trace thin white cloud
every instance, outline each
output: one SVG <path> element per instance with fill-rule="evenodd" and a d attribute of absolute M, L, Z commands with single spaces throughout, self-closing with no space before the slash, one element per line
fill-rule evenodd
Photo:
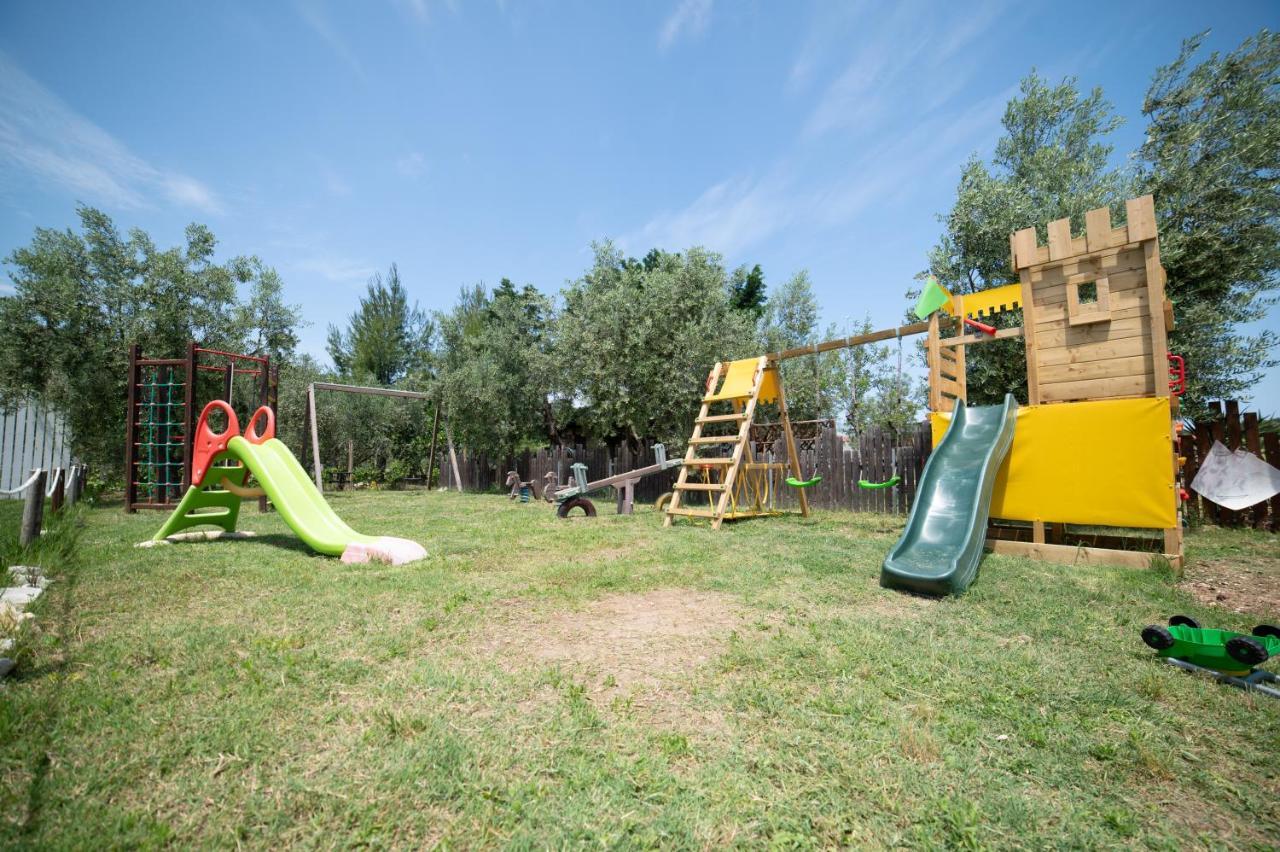
<path fill-rule="evenodd" d="M 335 197 L 348 197 L 352 191 L 350 184 L 329 160 L 317 154 L 313 156 L 321 184 L 329 194 Z"/>
<path fill-rule="evenodd" d="M 931 108 L 942 102 L 937 93 L 945 88 L 948 97 L 966 84 L 978 66 L 977 60 L 961 61 L 952 58 L 1006 18 L 1007 0 L 989 0 L 960 15 L 955 21 L 927 15 L 914 3 L 904 2 L 886 8 L 879 19 L 859 14 L 856 30 L 832 28 L 846 35 L 843 43 L 853 56 L 823 92 L 805 125 L 805 133 L 810 139 L 841 128 L 858 128 L 875 125 L 904 98 L 927 100 Z M 791 71 L 789 82 L 794 89 L 812 73 L 814 48 L 808 44 Z M 826 44 L 831 44 L 831 35 L 823 35 Z"/>
<path fill-rule="evenodd" d="M 940 114 L 900 136 L 893 136 L 852 160 L 840 174 L 803 174 L 805 156 L 793 155 L 763 178 L 732 178 L 713 185 L 685 208 L 660 212 L 642 226 L 617 239 L 623 250 L 637 254 L 654 246 L 676 251 L 698 244 L 734 258 L 771 237 L 788 233 L 819 234 L 844 231 L 859 215 L 867 213 L 874 205 L 893 201 L 921 174 L 957 169 L 986 134 L 995 135 L 1000 114 L 1014 89 L 1009 89 L 982 100 L 963 111 Z"/>
<path fill-rule="evenodd" d="M 164 170 L 141 159 L 103 129 L 74 111 L 56 95 L 28 75 L 4 53 L 0 51 L 0 169 L 40 179 L 60 186 L 85 200 L 126 209 L 147 208 L 163 201 L 215 215 L 224 212 L 219 198 L 207 185 L 185 174 Z"/>
<path fill-rule="evenodd" d="M 698 244 L 727 255 L 734 255 L 776 233 L 791 221 L 796 212 L 789 180 L 779 173 L 760 179 L 741 178 L 723 181 L 711 187 L 684 209 L 660 213 L 639 229 L 618 239 L 620 246 L 626 251 L 643 251 L 654 246 L 678 250 Z"/>
<path fill-rule="evenodd" d="M 423 24 L 430 23 L 432 16 L 432 5 L 442 5 L 432 3 L 428 0 L 393 0 L 394 5 L 405 10 L 413 17 Z M 443 0 L 443 4 L 450 13 L 456 15 L 459 11 L 459 6 L 457 0 Z M 499 0 L 500 11 L 505 11 L 503 3 Z"/>
<path fill-rule="evenodd" d="M 665 20 L 659 32 L 658 46 L 663 50 L 670 48 L 674 43 L 683 38 L 693 38 L 704 32 L 710 24 L 713 4 L 713 0 L 682 0 Z"/>
<path fill-rule="evenodd" d="M 324 280 L 331 283 L 361 286 L 378 271 L 373 265 L 356 260 L 330 255 L 318 255 L 294 261 L 292 265 L 298 271 Z"/>
<path fill-rule="evenodd" d="M 415 151 L 407 154 L 397 159 L 396 164 L 396 168 L 399 173 L 404 176 L 411 179 L 416 179 L 425 174 L 427 166 L 424 156 L 420 153 Z"/>
<path fill-rule="evenodd" d="M 294 6 L 299 15 L 320 39 L 326 43 L 336 56 L 350 68 L 359 78 L 364 79 L 366 75 L 360 59 L 347 43 L 329 17 L 320 0 L 295 0 Z"/>

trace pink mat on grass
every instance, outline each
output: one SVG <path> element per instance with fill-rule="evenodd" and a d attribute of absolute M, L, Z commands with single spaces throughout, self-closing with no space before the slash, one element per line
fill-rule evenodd
<path fill-rule="evenodd" d="M 372 561 L 397 565 L 408 563 L 424 558 L 426 554 L 425 548 L 416 542 L 394 537 L 381 537 L 370 543 L 353 543 L 347 546 L 341 557 L 341 561 L 348 564 L 365 563 Z"/>

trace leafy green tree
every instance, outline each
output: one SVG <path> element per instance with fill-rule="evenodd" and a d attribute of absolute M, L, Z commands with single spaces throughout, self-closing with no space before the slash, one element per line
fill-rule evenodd
<path fill-rule="evenodd" d="M 1109 166 L 1113 146 L 1104 141 L 1121 123 L 1099 88 L 1082 96 L 1073 77 L 1052 86 L 1034 72 L 1021 82 L 1020 93 L 1009 102 L 1002 120 L 1004 130 L 990 168 L 975 155 L 963 169 L 954 206 L 942 219 L 945 229 L 939 242 L 929 253 L 930 269 L 951 292 L 971 293 L 1011 281 L 1008 234 L 1035 224 L 1043 242 L 1047 222 L 1069 216 L 1076 230 L 1084 229 L 1084 213 L 1097 207 L 1114 206 L 1137 193 L 1133 174 Z M 998 403 L 1008 391 L 1026 400 L 1025 350 L 1020 338 L 970 347 L 967 353 L 969 401 L 981 404 Z M 997 325 L 1017 325 L 1022 319 L 1016 313 L 999 316 Z"/>
<path fill-rule="evenodd" d="M 819 308 L 807 271 L 801 270 L 779 287 L 767 301 L 759 329 L 760 343 L 764 351 L 771 353 L 817 343 L 837 336 L 836 326 L 830 326 L 820 333 L 817 325 Z M 839 352 L 828 352 L 786 360 L 781 365 L 781 374 L 791 417 L 797 421 L 835 417 L 842 406 L 846 382 L 842 357 Z"/>
<path fill-rule="evenodd" d="M 248 354 L 269 356 L 273 362 L 279 364 L 291 361 L 294 357 L 299 340 L 297 331 L 303 324 L 301 306 L 286 304 L 283 295 L 283 281 L 274 269 L 264 265 L 256 256 L 235 261 L 232 265 L 233 275 L 238 282 L 250 284 L 249 298 L 237 310 L 237 324 L 247 331 L 245 344 Z"/>
<path fill-rule="evenodd" d="M 1250 387 L 1276 365 L 1277 335 L 1268 329 L 1252 336 L 1241 332 L 1240 325 L 1262 318 L 1276 301 L 1272 294 L 1280 285 L 1280 79 L 1280 35 L 1263 29 L 1225 57 L 1215 52 L 1198 65 L 1192 65 L 1206 34 L 1186 40 L 1176 61 L 1157 70 L 1142 109 L 1150 123 L 1141 153 L 1144 185 L 1154 195 L 1160 235 L 1162 261 L 1168 273 L 1167 292 L 1175 304 L 1177 323 L 1170 348 L 1188 358 L 1188 390 L 1183 399 L 1184 414 L 1195 417 L 1207 414 L 1206 400 L 1247 396 Z"/>
<path fill-rule="evenodd" d="M 442 398 L 455 434 L 455 439 L 468 448 L 504 457 L 546 440 L 550 363 L 550 335 L 552 316 L 550 300 L 529 284 L 519 289 L 505 277 L 490 296 L 481 285 L 463 291 L 452 312 L 438 316 L 440 346 L 436 352 Z"/>
<path fill-rule="evenodd" d="M 574 406 L 574 416 L 594 437 L 611 442 L 630 441 L 635 448 L 641 438 L 652 437 L 680 445 L 688 438 L 710 366 L 715 362 L 753 354 L 751 316 L 733 307 L 727 275 L 718 255 L 696 247 L 679 254 L 652 250 L 642 263 L 626 259 L 610 242 L 596 244 L 594 266 L 563 291 L 564 305 L 558 319 L 554 352 L 560 397 Z"/>
<path fill-rule="evenodd" d="M 0 301 L 0 396 L 7 401 L 38 395 L 65 415 L 76 455 L 105 472 L 120 471 L 123 455 L 128 348 L 136 342 L 147 355 L 177 358 L 192 339 L 212 348 L 237 350 L 260 331 L 255 318 L 245 326 L 229 319 L 238 315 L 237 286 L 245 269 L 265 277 L 269 270 L 239 257 L 221 265 L 215 261 L 216 239 L 207 227 L 193 223 L 186 230 L 184 245 L 160 250 L 146 233 L 134 228 L 125 239 L 105 212 L 83 206 L 77 209 L 81 231 L 37 228 L 31 243 L 14 251 L 7 260 L 14 292 Z"/>
<path fill-rule="evenodd" d="M 875 393 L 889 354 L 884 347 L 875 345 L 862 345 L 840 350 L 841 367 L 845 377 L 843 417 L 846 434 L 855 438 L 876 422 Z M 868 334 L 876 329 L 868 316 L 847 332 L 846 336 Z"/>
<path fill-rule="evenodd" d="M 390 386 L 411 372 L 424 366 L 424 359 L 429 351 L 433 327 L 425 312 L 415 303 L 411 305 L 408 295 L 401 282 L 397 266 L 393 262 L 385 279 L 378 273 L 368 282 L 366 294 L 362 297 L 358 308 L 350 317 L 345 331 L 331 325 L 328 332 L 327 350 L 339 373 L 352 376 L 368 376 L 381 385 Z"/>
<path fill-rule="evenodd" d="M 732 307 L 736 310 L 749 312 L 756 321 L 760 320 L 765 311 L 767 300 L 764 276 L 760 265 L 756 264 L 749 271 L 745 265 L 737 267 L 732 274 L 730 284 L 731 292 L 730 299 Z"/>

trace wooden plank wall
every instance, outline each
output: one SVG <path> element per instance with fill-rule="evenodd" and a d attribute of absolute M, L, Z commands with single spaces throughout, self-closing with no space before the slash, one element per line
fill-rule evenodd
<path fill-rule="evenodd" d="M 1168 396 L 1167 336 L 1163 269 L 1160 263 L 1152 197 L 1144 196 L 1126 202 L 1127 224 L 1113 229 L 1108 207 L 1089 211 L 1085 218 L 1086 234 L 1073 238 L 1069 218 L 1048 223 L 1048 246 L 1038 246 L 1035 228 L 1022 229 L 1011 237 L 1013 267 L 1018 271 L 1023 286 L 1030 400 L 1031 404 L 1112 398 Z M 1073 301 L 1078 286 L 1096 284 L 1096 306 L 1080 301 L 1078 312 Z"/>
<path fill-rule="evenodd" d="M 798 441 L 800 466 L 803 476 L 821 475 L 824 481 L 806 490 L 810 506 L 825 509 L 870 512 L 905 513 L 910 509 L 923 467 L 931 450 L 932 433 L 928 424 L 922 422 L 897 439 L 889 430 L 871 430 L 861 436 L 854 447 L 834 428 L 824 428 L 812 438 Z M 589 478 L 593 480 L 653 463 L 652 443 L 646 441 L 634 455 L 625 445 L 612 453 L 608 448 L 579 446 L 542 449 L 498 462 L 481 455 L 458 449 L 459 467 L 464 492 L 505 491 L 506 471 L 516 468 L 524 480 L 534 480 L 536 493 L 541 494 L 542 477 L 548 469 L 558 471 L 562 485 L 570 479 L 570 465 L 579 460 L 587 464 Z M 678 467 L 664 473 L 642 479 L 635 488 L 636 502 L 650 502 L 671 488 L 678 475 Z M 776 509 L 798 510 L 797 490 L 785 485 L 785 473 L 776 472 L 773 489 Z M 903 479 L 898 487 L 883 489 L 862 489 L 857 485 L 861 478 L 875 483 L 887 480 L 896 472 Z M 447 462 L 440 467 L 440 485 L 453 489 L 452 474 Z M 771 447 L 775 459 L 783 458 L 781 437 Z M 771 448 L 757 444 L 757 458 L 762 458 Z"/>
<path fill-rule="evenodd" d="M 1209 420 L 1197 421 L 1191 431 L 1184 431 L 1179 439 L 1179 455 L 1187 460 L 1182 470 L 1182 486 L 1187 489 L 1188 499 L 1184 504 L 1184 511 L 1204 522 L 1223 526 L 1240 527 L 1251 526 L 1258 529 L 1280 532 L 1280 494 L 1262 503 L 1239 512 L 1229 511 L 1200 496 L 1188 488 L 1216 439 L 1231 449 L 1243 449 L 1280 469 L 1280 435 L 1274 431 L 1263 433 L 1256 412 L 1241 412 L 1238 401 L 1210 402 L 1210 409 L 1216 409 L 1217 415 Z"/>

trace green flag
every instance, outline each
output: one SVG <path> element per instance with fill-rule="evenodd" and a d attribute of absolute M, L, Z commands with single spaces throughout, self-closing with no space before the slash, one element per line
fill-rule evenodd
<path fill-rule="evenodd" d="M 952 300 L 951 295 L 936 279 L 932 274 L 926 280 L 924 288 L 915 307 L 915 313 L 919 319 L 923 320 L 935 311 L 941 308 L 946 308 L 949 313 Z"/>

